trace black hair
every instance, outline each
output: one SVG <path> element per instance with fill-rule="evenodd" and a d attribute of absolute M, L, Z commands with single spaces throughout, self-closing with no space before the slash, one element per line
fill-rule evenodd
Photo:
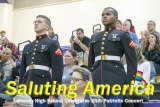
<path fill-rule="evenodd" d="M 81 28 L 79 28 L 75 31 L 81 31 L 84 35 L 84 30 Z"/>
<path fill-rule="evenodd" d="M 112 7 L 107 7 L 104 9 L 111 9 L 113 14 L 115 15 L 113 16 L 116 16 L 118 20 L 118 13 L 116 9 Z"/>

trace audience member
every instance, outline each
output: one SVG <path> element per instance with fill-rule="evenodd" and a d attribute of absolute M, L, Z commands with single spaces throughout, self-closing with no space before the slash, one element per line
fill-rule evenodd
<path fill-rule="evenodd" d="M 12 57 L 12 52 L 9 48 L 5 48 L 2 52 L 1 60 L 2 64 L 2 67 L 4 71 L 4 76 L 3 81 L 5 85 L 8 81 L 13 80 L 12 76 L 12 72 L 13 68 L 17 65 L 16 64 L 11 57 Z"/>
<path fill-rule="evenodd" d="M 156 32 L 156 25 L 155 21 L 151 20 L 149 20 L 147 24 L 147 29 L 150 34 L 152 33 L 156 33 L 154 34 L 158 35 L 159 39 L 160 38 L 160 34 L 157 30 Z"/>
<path fill-rule="evenodd" d="M 2 46 L 0 48 L 1 51 L 5 49 L 6 48 L 7 48 L 11 49 L 13 57 L 12 57 L 14 60 L 19 58 L 18 54 L 18 50 L 15 44 L 9 41 L 6 37 L 3 37 L 1 38 L 2 42 Z"/>
<path fill-rule="evenodd" d="M 141 85 L 145 86 L 144 87 L 144 89 L 140 89 L 137 91 L 142 92 L 143 92 L 143 94 L 146 89 L 146 85 L 149 83 L 150 79 L 151 67 L 150 62 L 146 60 L 144 56 L 142 54 L 142 50 L 140 46 L 138 47 L 136 47 L 136 52 L 137 60 L 138 64 L 137 69 L 135 80 L 134 87 L 135 87 L 140 84 Z M 126 95 L 125 94 L 124 99 L 137 100 L 139 100 L 144 99 L 142 100 L 144 101 L 140 103 L 125 103 L 125 100 L 124 103 L 122 105 L 122 107 L 144 107 L 143 103 L 149 100 L 148 96 L 144 94 L 140 95 L 136 95 L 134 92 L 133 95 Z M 126 69 L 126 66 L 125 67 Z"/>
<path fill-rule="evenodd" d="M 53 40 L 57 40 L 58 42 L 58 35 L 54 33 L 53 28 L 51 26 L 48 31 L 48 34 L 49 38 Z"/>
<path fill-rule="evenodd" d="M 115 26 L 117 30 L 122 30 L 122 22 L 120 20 L 116 20 L 116 25 Z"/>
<path fill-rule="evenodd" d="M 6 33 L 7 32 L 2 30 L 0 33 L 1 38 L 4 37 L 5 37 Z"/>
<path fill-rule="evenodd" d="M 70 73 L 72 73 L 74 68 L 78 65 L 77 56 L 77 52 L 74 50 L 69 49 L 69 51 L 68 49 L 64 55 L 64 60 L 65 66 L 63 72 L 62 83 L 68 85 L 70 84 L 70 78 L 69 80 L 70 76 Z"/>
<path fill-rule="evenodd" d="M 139 45 L 139 41 L 137 35 L 134 33 L 130 31 L 131 23 L 128 21 L 124 21 L 123 23 L 122 30 L 128 32 L 131 38 L 136 45 Z"/>
<path fill-rule="evenodd" d="M 89 50 L 90 38 L 88 38 L 88 37 L 84 35 L 84 30 L 82 28 L 78 28 L 76 31 L 76 33 L 77 37 L 72 38 L 71 41 L 71 49 L 73 49 L 77 51 L 79 53 L 77 53 L 79 56 L 81 60 L 83 66 L 84 59 L 85 57 L 84 56 L 85 52 L 87 54 Z"/>
<path fill-rule="evenodd" d="M 132 23 L 131 19 L 127 19 L 126 21 L 129 21 L 131 25 L 130 27 L 130 31 L 134 33 L 136 33 L 135 28 Z"/>
<path fill-rule="evenodd" d="M 147 41 L 147 43 L 143 53 L 145 57 L 148 61 L 152 61 L 155 67 L 157 73 L 160 73 L 160 46 L 159 35 L 158 37 L 157 33 L 151 33 L 148 38 Z"/>

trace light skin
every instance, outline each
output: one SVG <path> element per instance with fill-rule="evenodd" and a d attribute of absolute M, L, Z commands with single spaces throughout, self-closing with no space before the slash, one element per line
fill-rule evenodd
<path fill-rule="evenodd" d="M 73 57 L 69 51 L 66 51 L 65 55 L 64 53 L 64 63 L 65 63 L 67 67 L 71 67 L 76 64 L 75 63 L 76 58 Z"/>
<path fill-rule="evenodd" d="M 147 24 L 147 28 L 150 33 L 154 32 L 155 30 L 155 26 L 153 22 L 149 21 Z"/>
<path fill-rule="evenodd" d="M 102 19 L 101 19 L 103 24 L 105 27 L 105 29 L 113 27 L 115 27 L 116 19 L 117 21 L 117 16 L 116 16 L 111 12 L 114 10 L 110 9 L 104 9 L 102 13 Z"/>
<path fill-rule="evenodd" d="M 1 36 L 4 37 L 6 33 L 4 31 L 3 33 L 2 31 Z"/>
<path fill-rule="evenodd" d="M 22 107 L 17 104 L 13 104 L 15 103 L 12 101 L 7 101 L 7 99 L 3 105 L 3 107 Z"/>
<path fill-rule="evenodd" d="M 150 34 L 148 38 L 149 44 L 148 51 L 154 50 L 156 43 L 156 37 L 152 34 Z"/>
<path fill-rule="evenodd" d="M 122 24 L 117 21 L 116 22 L 116 29 L 118 30 L 122 30 Z"/>
<path fill-rule="evenodd" d="M 9 48 L 5 48 L 2 52 L 1 59 L 2 62 L 6 62 L 7 61 L 11 58 L 12 54 L 12 52 Z"/>
<path fill-rule="evenodd" d="M 73 72 L 72 76 L 70 76 L 74 79 L 71 80 L 71 83 L 76 83 L 77 85 L 77 90 L 75 92 L 77 93 L 77 97 L 76 97 L 75 101 L 80 101 L 84 99 L 84 95 L 82 95 L 82 93 L 85 87 L 87 82 L 89 81 L 87 80 L 83 80 L 82 75 L 78 72 Z M 80 102 L 76 102 L 74 103 L 78 103 Z"/>
<path fill-rule="evenodd" d="M 49 26 L 50 25 L 47 25 L 44 18 L 39 17 L 35 19 L 37 20 L 34 21 L 34 29 L 36 33 L 36 36 L 40 36 L 41 35 L 46 34 L 47 30 L 48 32 Z"/>
<path fill-rule="evenodd" d="M 127 32 L 131 31 L 130 30 L 131 25 L 129 21 L 124 21 L 123 25 L 122 26 L 122 30 Z"/>
<path fill-rule="evenodd" d="M 8 41 L 6 37 L 2 37 L 1 40 L 3 46 L 6 46 L 8 43 Z"/>
<path fill-rule="evenodd" d="M 77 31 L 76 32 L 77 38 L 74 38 L 72 41 L 70 38 L 70 42 L 72 46 L 71 45 L 71 49 L 73 49 L 73 43 L 76 42 L 85 52 L 89 51 L 88 47 L 81 42 L 83 40 L 84 34 L 79 30 Z M 74 41 L 73 42 L 73 40 L 74 40 Z"/>

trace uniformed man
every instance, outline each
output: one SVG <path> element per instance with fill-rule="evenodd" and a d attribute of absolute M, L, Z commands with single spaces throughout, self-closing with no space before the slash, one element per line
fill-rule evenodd
<path fill-rule="evenodd" d="M 94 86 L 98 85 L 99 84 L 108 84 L 112 87 L 113 85 L 118 84 L 121 86 L 124 84 L 130 84 L 131 80 L 134 80 L 134 74 L 136 73 L 137 67 L 137 63 L 135 51 L 135 46 L 128 33 L 126 32 L 120 31 L 115 29 L 115 25 L 116 21 L 118 18 L 118 13 L 115 9 L 111 7 L 108 7 L 103 10 L 102 15 L 102 22 L 105 27 L 104 31 L 98 33 L 95 37 L 93 41 L 91 41 L 89 55 L 89 59 L 88 64 L 89 68 L 92 72 Z M 124 70 L 123 64 L 119 61 L 125 52 L 127 63 L 127 76 Z M 111 92 L 109 96 L 105 95 L 104 94 L 104 98 L 109 99 L 122 99 L 122 95 L 114 96 Z M 107 107 L 121 107 L 121 103 L 109 103 L 108 102 Z"/>
<path fill-rule="evenodd" d="M 20 76 L 20 83 L 26 84 L 28 86 L 31 80 L 32 82 L 33 80 L 33 84 L 37 84 L 39 86 L 45 84 L 47 83 L 45 82 L 50 82 L 50 85 L 52 85 L 52 81 L 56 81 L 59 83 L 61 83 L 63 68 L 63 61 L 62 54 L 58 41 L 52 40 L 48 38 L 47 34 L 46 34 L 51 25 L 51 22 L 49 18 L 43 15 L 38 15 L 36 18 L 35 22 L 34 20 L 34 29 L 36 33 L 36 38 L 32 43 L 25 46 L 23 51 L 21 67 Z M 31 97 L 34 99 L 46 99 L 49 97 L 44 94 L 40 95 L 34 95 L 33 91 Z M 34 107 L 48 107 L 47 102 L 43 100 L 45 102 L 34 102 Z M 41 101 L 40 100 L 36 100 L 39 101 Z"/>

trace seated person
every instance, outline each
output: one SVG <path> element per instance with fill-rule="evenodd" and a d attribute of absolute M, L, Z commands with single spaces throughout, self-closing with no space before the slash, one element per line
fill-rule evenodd
<path fill-rule="evenodd" d="M 5 85 L 8 81 L 13 80 L 14 80 L 12 77 L 12 70 L 16 65 L 16 64 L 11 57 L 12 57 L 12 52 L 9 48 L 5 48 L 2 52 L 2 53 L 1 57 L 2 67 L 4 71 L 4 76 L 3 81 Z"/>
<path fill-rule="evenodd" d="M 150 62 L 146 60 L 144 56 L 142 54 L 142 50 L 140 46 L 138 47 L 136 47 L 136 52 L 137 60 L 138 64 L 137 69 L 135 80 L 134 87 L 138 85 L 139 84 L 145 86 L 143 87 L 147 87 L 146 86 L 149 82 L 150 78 L 151 68 Z M 140 95 L 139 96 L 133 93 L 133 95 L 129 96 L 130 95 L 126 95 L 125 94 L 124 99 L 143 99 L 143 102 L 149 101 L 148 100 L 148 96 L 144 94 Z M 123 106 L 126 107 L 143 107 L 143 103 L 127 103 L 123 103 Z M 145 88 L 143 89 L 137 91 L 143 91 L 144 93 Z M 126 66 L 125 67 L 126 69 Z"/>
<path fill-rule="evenodd" d="M 77 93 L 77 97 L 73 99 L 70 99 L 68 98 L 64 95 L 60 95 L 60 97 L 62 101 L 64 100 L 63 104 L 62 102 L 62 107 L 88 107 L 89 104 L 89 107 L 95 107 L 96 104 L 96 106 L 97 107 L 97 105 L 99 105 L 98 107 L 105 107 L 105 103 L 104 102 L 100 103 L 101 102 L 97 103 L 92 104 L 94 103 L 92 102 L 91 102 L 91 98 L 94 98 L 90 96 L 92 95 L 89 95 L 88 93 L 85 95 L 82 94 L 82 91 L 83 93 L 85 87 L 89 80 L 90 81 L 92 82 L 92 79 L 91 74 L 87 69 L 79 67 L 75 68 L 71 74 L 71 79 L 70 77 L 71 83 L 72 84 L 76 83 L 77 89 L 73 92 Z M 98 95 L 99 96 L 94 97 L 95 98 L 100 100 L 101 97 L 103 101 L 103 98 L 102 97 Z M 73 102 L 67 102 L 65 101 L 69 99 L 69 100 L 73 100 Z M 90 101 L 90 102 L 83 102 L 87 100 L 88 101 Z"/>
<path fill-rule="evenodd" d="M 160 44 L 159 37 L 156 33 L 153 33 L 149 34 L 149 35 L 147 39 L 146 48 L 145 46 L 143 54 L 147 60 L 152 62 L 155 68 L 157 74 L 160 73 Z"/>
<path fill-rule="evenodd" d="M 69 49 L 69 50 L 66 51 L 64 55 L 64 60 L 65 66 L 63 71 L 62 82 L 63 84 L 68 85 L 70 84 L 70 79 L 69 81 L 70 73 L 74 72 L 73 71 L 73 69 L 75 69 L 78 63 L 77 60 L 77 52 L 74 50 Z"/>

